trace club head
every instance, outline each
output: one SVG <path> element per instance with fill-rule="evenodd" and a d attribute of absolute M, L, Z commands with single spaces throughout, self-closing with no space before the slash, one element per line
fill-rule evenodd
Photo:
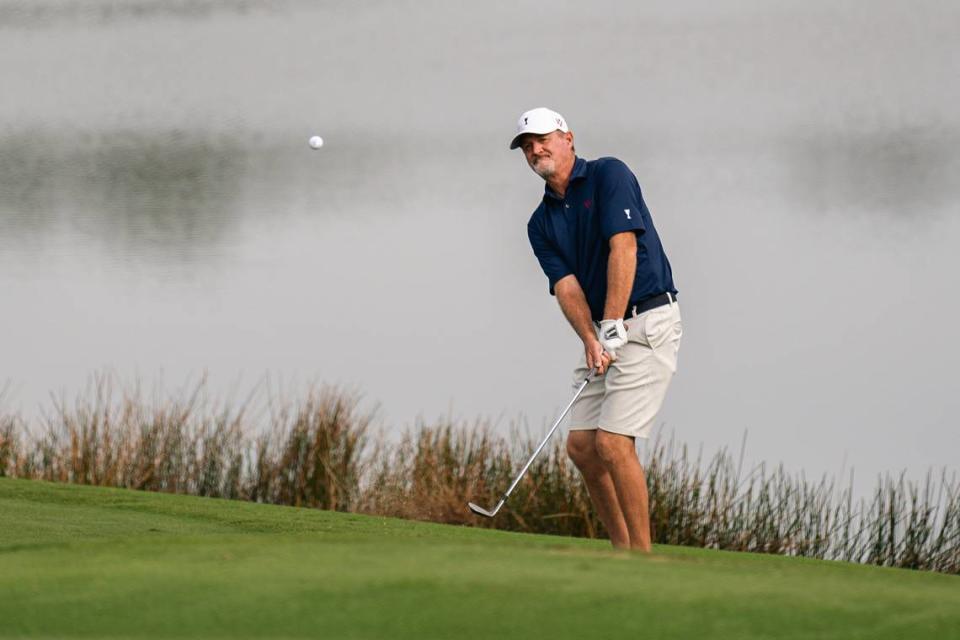
<path fill-rule="evenodd" d="M 479 516 L 486 516 L 487 518 L 491 518 L 496 515 L 506 500 L 502 498 L 492 510 L 488 511 L 482 507 L 471 502 L 467 502 L 467 506 L 471 508 L 469 509 Z"/>
<path fill-rule="evenodd" d="M 487 517 L 493 517 L 494 514 L 471 502 L 467 505 L 473 513 Z"/>

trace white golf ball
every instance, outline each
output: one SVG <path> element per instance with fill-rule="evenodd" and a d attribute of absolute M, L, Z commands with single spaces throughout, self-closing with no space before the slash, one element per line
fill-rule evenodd
<path fill-rule="evenodd" d="M 312 149 L 318 149 L 323 146 L 324 142 L 322 137 L 318 136 L 312 136 L 309 140 L 309 144 Z"/>

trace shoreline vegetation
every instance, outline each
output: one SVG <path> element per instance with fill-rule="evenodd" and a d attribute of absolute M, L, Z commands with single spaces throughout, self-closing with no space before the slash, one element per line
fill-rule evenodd
<path fill-rule="evenodd" d="M 396 443 L 373 434 L 374 413 L 361 411 L 359 394 L 335 387 L 316 385 L 300 399 L 269 403 L 265 418 L 255 416 L 250 397 L 235 407 L 208 400 L 204 379 L 178 395 L 146 401 L 139 385 L 121 389 L 112 375 L 99 373 L 73 402 L 55 398 L 37 424 L 29 424 L 18 414 L 5 411 L 0 393 L 0 476 L 224 498 L 509 530 L 591 538 L 608 537 L 593 510 L 578 471 L 566 457 L 563 438 L 555 437 L 539 456 L 496 519 L 480 519 L 468 512 L 466 501 L 494 504 L 540 440 L 512 425 L 509 437 L 495 433 L 490 422 L 419 421 L 401 433 Z M 879 478 L 870 498 L 853 500 L 853 474 L 845 487 L 828 477 L 815 481 L 764 464 L 745 472 L 740 456 L 722 448 L 707 460 L 692 456 L 687 446 L 658 434 L 647 446 L 641 461 L 647 476 L 654 543 L 798 556 L 960 574 L 960 485 L 955 474 L 928 472 L 922 483 L 888 475 Z"/>

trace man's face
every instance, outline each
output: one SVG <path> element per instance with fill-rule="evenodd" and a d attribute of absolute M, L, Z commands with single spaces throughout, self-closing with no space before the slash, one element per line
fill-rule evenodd
<path fill-rule="evenodd" d="M 557 131 L 547 134 L 525 134 L 520 141 L 520 146 L 531 169 L 547 181 L 556 171 L 558 167 L 568 161 L 572 163 L 574 153 L 573 148 L 573 133 Z"/>

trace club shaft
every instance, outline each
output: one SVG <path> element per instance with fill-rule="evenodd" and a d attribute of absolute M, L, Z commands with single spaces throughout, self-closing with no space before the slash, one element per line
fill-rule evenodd
<path fill-rule="evenodd" d="M 545 437 L 526 463 L 507 491 L 503 494 L 502 501 L 506 500 L 525 474 L 530 466 L 539 454 L 570 409 L 592 378 L 592 374 L 587 376 L 581 384 L 576 393 L 565 408 Z"/>

